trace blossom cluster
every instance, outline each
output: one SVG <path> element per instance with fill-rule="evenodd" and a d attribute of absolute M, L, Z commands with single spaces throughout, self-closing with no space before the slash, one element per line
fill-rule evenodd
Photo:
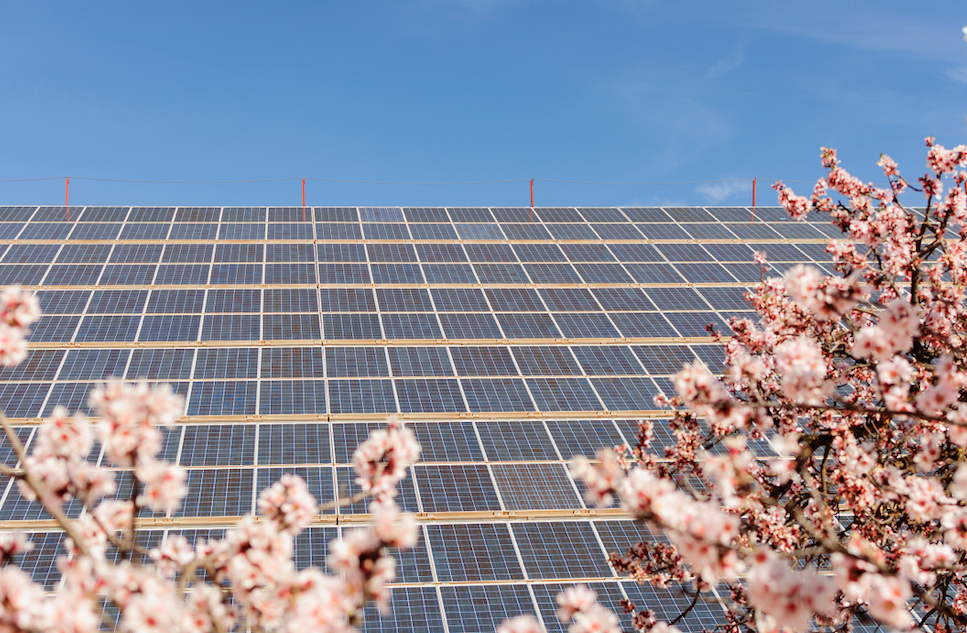
<path fill-rule="evenodd" d="M 664 586 L 677 583 L 686 594 L 721 603 L 724 629 L 766 631 L 849 630 L 853 623 L 870 619 L 899 631 L 915 627 L 943 633 L 967 627 L 967 263 L 967 146 L 945 148 L 927 138 L 927 173 L 911 185 L 888 155 L 879 160 L 888 188 L 863 182 L 845 170 L 834 150 L 822 149 L 825 174 L 807 197 L 778 182 L 779 203 L 793 219 L 828 217 L 845 235 L 828 246 L 835 274 L 803 264 L 762 280 L 747 296 L 759 318 L 732 319 L 732 335 L 724 340 L 725 372 L 715 376 L 702 360 L 687 364 L 673 379 L 676 396 L 660 395 L 655 403 L 671 408 L 668 429 L 674 438 L 661 460 L 645 449 L 652 434 L 639 436 L 639 446 L 624 454 L 604 450 L 594 461 L 576 457 L 571 471 L 584 485 L 587 500 L 604 506 L 616 498 L 632 516 L 664 534 L 668 543 L 640 543 L 612 557 L 612 563 L 638 581 Z M 645 609 L 633 617 L 637 629 L 651 632 L 664 626 Z M 926 207 L 907 207 L 900 200 L 914 190 L 923 194 Z"/>

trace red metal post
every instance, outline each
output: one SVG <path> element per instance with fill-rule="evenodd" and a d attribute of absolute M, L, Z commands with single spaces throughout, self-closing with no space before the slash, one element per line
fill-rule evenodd
<path fill-rule="evenodd" d="M 534 182 L 532 178 L 530 181 L 530 187 L 531 209 L 529 217 L 529 222 L 532 221 L 533 216 L 534 198 L 534 191 L 533 193 Z"/>
<path fill-rule="evenodd" d="M 68 221 L 71 221 L 70 215 L 69 204 L 69 177 L 66 178 L 65 193 L 65 206 L 66 208 Z"/>
<path fill-rule="evenodd" d="M 305 211 L 305 180 L 303 177 L 302 182 L 302 196 L 303 218 L 303 222 L 307 221 L 306 220 Z"/>
<path fill-rule="evenodd" d="M 754 221 L 754 209 L 756 205 L 756 178 L 753 178 L 753 183 L 752 208 L 750 221 Z"/>

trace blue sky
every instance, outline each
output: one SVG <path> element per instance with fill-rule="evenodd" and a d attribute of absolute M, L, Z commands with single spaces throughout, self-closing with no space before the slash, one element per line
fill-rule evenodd
<path fill-rule="evenodd" d="M 960 30 L 967 22 L 964 2 L 827 2 L 726 1 L 694 2 L 523 0 L 402 0 L 394 2 L 44 2 L 0 3 L 0 180 L 71 175 L 71 204 L 301 204 L 300 181 L 220 185 L 163 185 L 82 181 L 78 177 L 148 180 L 228 180 L 313 177 L 391 181 L 467 181 L 541 178 L 567 180 L 673 182 L 758 177 L 760 204 L 776 201 L 767 179 L 810 180 L 820 176 L 819 146 L 837 147 L 847 166 L 863 178 L 875 178 L 878 153 L 890 153 L 910 177 L 925 169 L 923 137 L 934 134 L 947 147 L 967 141 L 967 47 Z M 309 205 L 527 206 L 528 183 L 428 186 L 307 182 Z M 749 204 L 750 182 L 629 187 L 536 182 L 537 206 Z M 0 203 L 63 204 L 64 181 L 0 183 Z"/>

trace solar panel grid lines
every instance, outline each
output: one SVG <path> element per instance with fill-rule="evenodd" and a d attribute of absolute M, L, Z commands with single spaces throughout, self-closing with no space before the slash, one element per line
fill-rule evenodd
<path fill-rule="evenodd" d="M 740 208 L 535 208 L 491 208 L 311 207 L 276 207 L 77 207 L 67 223 L 64 207 L 0 208 L 0 284 L 19 282 L 38 291 L 45 316 L 36 326 L 29 358 L 18 368 L 0 370 L 0 399 L 25 438 L 57 402 L 85 410 L 87 391 L 110 374 L 173 384 L 186 398 L 186 417 L 167 434 L 163 456 L 188 470 L 190 493 L 182 508 L 168 517 L 145 517 L 155 539 L 183 530 L 193 539 L 230 526 L 238 515 L 255 511 L 257 491 L 287 471 L 301 475 L 321 502 L 353 494 L 352 450 L 392 411 L 408 422 L 424 449 L 399 492 L 400 503 L 417 514 L 423 536 L 415 550 L 401 557 L 394 589 L 396 611 L 382 619 L 368 612 L 364 630 L 490 630 L 505 617 L 531 611 L 556 631 L 552 597 L 572 578 L 592 584 L 607 605 L 627 596 L 648 605 L 676 602 L 663 593 L 622 582 L 608 565 L 607 553 L 639 535 L 619 508 L 589 510 L 567 466 L 572 457 L 635 442 L 638 419 L 652 418 L 659 443 L 673 442 L 666 411 L 656 410 L 652 399 L 684 363 L 700 357 L 720 372 L 723 354 L 704 326 L 711 324 L 728 336 L 728 317 L 751 315 L 743 295 L 761 276 L 753 251 L 765 250 L 774 275 L 797 263 L 825 265 L 828 230 L 816 222 L 789 222 L 772 210 Z M 327 540 L 369 520 L 365 502 L 320 514 L 295 546 L 298 565 L 324 564 Z M 54 529 L 45 517 L 29 513 L 8 482 L 0 496 L 0 530 L 19 524 L 42 532 Z M 29 573 L 54 583 L 60 575 L 49 563 L 57 541 L 47 539 Z M 685 624 L 696 627 L 715 615 L 706 607 Z"/>

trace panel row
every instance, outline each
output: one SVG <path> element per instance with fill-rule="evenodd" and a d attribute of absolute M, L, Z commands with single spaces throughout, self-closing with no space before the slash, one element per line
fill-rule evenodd
<path fill-rule="evenodd" d="M 721 370 L 724 356 L 717 345 L 686 345 L 504 346 L 338 347 L 237 347 L 197 348 L 29 350 L 25 361 L 16 366 L 0 368 L 0 383 L 94 381 L 116 376 L 130 380 L 173 381 L 242 379 L 261 379 L 493 377 L 539 376 L 552 377 L 589 376 L 668 376 L 677 373 L 684 365 L 702 357 L 715 371 Z"/>
<path fill-rule="evenodd" d="M 351 465 L 354 451 L 376 429 L 385 427 L 384 422 L 363 422 L 252 423 L 203 425 L 176 425 L 162 428 L 164 439 L 159 458 L 188 467 L 269 466 L 290 468 L 294 465 Z M 638 420 L 590 420 L 416 421 L 409 423 L 422 447 L 420 463 L 554 462 L 563 463 L 577 455 L 594 458 L 601 449 L 635 445 L 639 427 Z M 664 446 L 674 443 L 674 435 L 667 420 L 652 420 L 655 456 L 664 457 Z M 0 449 L 0 461 L 10 467 L 16 464 L 16 456 L 4 440 Z M 18 427 L 29 450 L 34 438 L 33 427 Z M 99 445 L 87 458 L 93 463 L 103 463 Z"/>
<path fill-rule="evenodd" d="M 606 553 L 623 552 L 636 541 L 653 537 L 646 529 L 626 521 L 540 523 L 428 525 L 423 528 L 416 548 L 397 554 L 397 583 L 427 584 L 437 580 L 440 586 L 395 586 L 391 613 L 381 614 L 374 608 L 366 610 L 362 631 L 444 631 L 476 633 L 495 630 L 504 619 L 527 613 L 538 614 L 548 631 L 564 633 L 568 627 L 556 618 L 556 595 L 570 584 L 548 581 L 567 578 L 596 579 L 588 585 L 597 593 L 598 601 L 612 609 L 621 620 L 622 630 L 634 630 L 621 602 L 627 598 L 641 609 L 652 609 L 659 619 L 674 620 L 692 601 L 678 588 L 660 589 L 617 580 L 607 565 Z M 23 569 L 50 591 L 58 585 L 61 577 L 54 562 L 63 552 L 61 533 L 35 533 L 28 535 L 36 547 L 20 561 Z M 313 565 L 325 568 L 328 543 L 340 534 L 340 527 L 311 527 L 295 538 L 294 557 L 299 570 Z M 223 538 L 226 531 L 218 529 L 143 531 L 140 542 L 149 547 L 158 546 L 164 538 L 180 535 L 194 545 L 201 539 Z M 687 631 L 712 630 L 720 617 L 716 603 L 701 602 L 678 625 Z M 523 578 L 525 570 L 532 583 L 514 582 Z M 513 551 L 515 542 L 521 553 Z"/>
<path fill-rule="evenodd" d="M 52 206 L 43 207 L 0 207 L 0 221 L 15 222 L 210 222 L 314 222 L 503 223 L 543 222 L 556 223 L 707 222 L 743 222 L 755 219 L 766 222 L 795 223 L 780 207 L 703 207 L 550 208 L 419 207 L 415 208 L 385 207 L 75 207 Z M 808 219 L 821 220 L 822 216 L 817 214 Z"/>
<path fill-rule="evenodd" d="M 551 314 L 529 313 L 459 313 L 309 314 L 259 314 L 142 316 L 45 316 L 33 327 L 32 342 L 158 342 L 234 341 L 403 340 L 468 340 L 472 339 L 503 340 L 565 340 L 614 338 L 709 337 L 706 327 L 711 325 L 720 333 L 728 335 L 732 332 L 726 322 L 732 317 L 744 313 L 688 312 L 559 313 Z"/>
<path fill-rule="evenodd" d="M 764 277 L 758 264 L 722 264 L 707 262 L 670 264 L 665 263 L 503 264 L 389 264 L 218 264 L 107 265 L 91 264 L 49 265 L 45 264 L 21 265 L 0 265 L 0 285 L 47 286 L 194 286 L 217 285 L 245 286 L 272 285 L 341 285 L 356 286 L 374 284 L 410 285 L 423 284 L 448 285 L 610 284 L 757 283 Z M 781 275 L 792 263 L 773 265 L 770 276 Z M 827 266 L 821 266 L 827 274 L 832 270 Z"/>
<path fill-rule="evenodd" d="M 38 264 L 42 263 L 83 264 L 109 263 L 113 264 L 244 263 L 464 263 L 602 263 L 625 262 L 629 263 L 708 262 L 753 263 L 755 251 L 765 252 L 771 262 L 830 262 L 830 257 L 821 243 L 731 244 L 663 243 L 658 244 L 588 243 L 507 244 L 503 243 L 398 243 L 238 244 L 72 244 L 30 244 L 0 245 L 0 262 L 7 264 Z"/>
<path fill-rule="evenodd" d="M 842 233 L 829 223 L 791 223 L 733 222 L 728 224 L 708 222 L 685 225 L 673 223 L 520 223 L 401 223 L 382 222 L 366 223 L 344 222 L 311 223 L 307 222 L 271 223 L 237 222 L 186 223 L 110 222 L 89 223 L 35 222 L 0 222 L 0 239 L 49 241 L 54 240 L 232 240 L 236 241 L 337 239 L 412 240 L 632 240 L 725 239 L 734 240 L 821 239 L 842 237 Z"/>
<path fill-rule="evenodd" d="M 37 295 L 42 312 L 48 315 L 202 314 L 249 313 L 329 313 L 350 312 L 361 313 L 538 312 L 543 313 L 685 311 L 736 311 L 753 309 L 745 297 L 748 287 L 706 287 L 694 288 L 673 286 L 640 288 L 445 288 L 348 288 L 206 289 L 80 290 L 40 290 Z"/>
<path fill-rule="evenodd" d="M 530 378 L 448 379 L 359 379 L 215 381 L 172 384 L 176 391 L 187 397 L 186 415 L 193 416 L 301 415 L 418 413 L 522 413 L 531 412 L 650 411 L 655 409 L 654 398 L 661 391 L 670 392 L 668 379 L 638 376 L 615 378 Z M 50 415 L 56 405 L 62 405 L 71 410 L 86 410 L 87 395 L 99 383 L 86 382 L 0 384 L 0 399 L 9 418 L 33 418 Z"/>

